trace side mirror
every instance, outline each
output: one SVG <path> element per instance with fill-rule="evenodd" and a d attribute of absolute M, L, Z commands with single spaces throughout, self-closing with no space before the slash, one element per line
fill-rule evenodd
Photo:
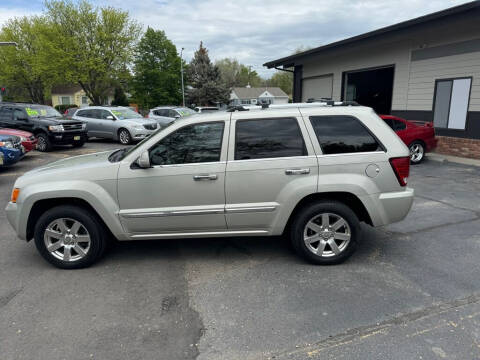
<path fill-rule="evenodd" d="M 115 118 L 111 115 L 109 115 L 105 118 L 108 120 L 115 120 Z"/>
<path fill-rule="evenodd" d="M 148 149 L 147 151 L 142 152 L 140 156 L 137 161 L 138 166 L 141 168 L 151 168 L 151 167 L 149 155 Z"/>
<path fill-rule="evenodd" d="M 177 114 L 177 115 L 174 116 L 175 119 L 179 119 L 181 116 Z"/>

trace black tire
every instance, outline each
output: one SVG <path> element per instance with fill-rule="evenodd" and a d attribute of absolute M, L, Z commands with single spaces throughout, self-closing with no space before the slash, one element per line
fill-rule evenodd
<path fill-rule="evenodd" d="M 103 225 L 95 215 L 83 208 L 69 205 L 62 205 L 53 208 L 45 212 L 38 220 L 34 229 L 34 239 L 36 247 L 45 260 L 57 267 L 64 269 L 75 269 L 88 267 L 99 259 L 103 255 L 108 241 L 106 232 Z M 67 261 L 58 258 L 48 250 L 44 235 L 47 228 L 54 221 L 63 218 L 76 221 L 83 226 L 90 238 L 89 248 L 85 255 L 77 260 Z M 73 254 L 77 254 L 81 257 L 80 252 L 76 252 L 75 248 L 68 253 Z M 60 246 L 62 248 L 65 253 L 65 246 Z"/>
<path fill-rule="evenodd" d="M 85 143 L 85 140 L 80 140 L 82 141 L 79 141 L 72 143 L 72 146 L 75 148 L 83 147 Z"/>
<path fill-rule="evenodd" d="M 127 129 L 121 128 L 118 132 L 118 138 L 120 143 L 124 145 L 127 145 L 131 143 L 132 142 L 132 138 L 129 131 Z"/>
<path fill-rule="evenodd" d="M 290 236 L 293 247 L 298 254 L 313 264 L 328 265 L 338 264 L 343 262 L 351 256 L 355 250 L 360 236 L 360 225 L 357 215 L 346 205 L 336 201 L 322 201 L 307 205 L 297 213 L 292 223 Z M 341 218 L 345 221 L 348 227 L 345 226 L 338 229 L 340 234 L 343 236 L 351 235 L 349 241 L 337 240 L 328 236 L 338 233 L 330 230 L 318 231 L 319 239 L 317 249 L 318 249 L 322 240 L 325 244 L 321 255 L 315 254 L 312 249 L 308 248 L 304 239 L 304 232 L 311 232 L 311 229 L 306 229 L 307 223 L 324 213 L 328 213 L 329 225 L 335 225 L 332 222 Z M 338 255 L 323 236 L 330 237 L 329 242 L 333 241 L 339 251 Z M 310 247 L 314 248 L 316 243 L 311 243 Z M 323 225 L 318 226 L 323 227 Z"/>
<path fill-rule="evenodd" d="M 416 165 L 421 163 L 424 160 L 425 156 L 425 144 L 421 141 L 416 140 L 411 143 L 409 147 L 410 153 L 410 161 L 412 165 Z"/>
<path fill-rule="evenodd" d="M 51 150 L 52 149 L 52 145 L 49 139 L 47 134 L 42 132 L 37 135 L 37 144 L 36 149 L 39 151 L 43 152 L 47 152 Z"/>

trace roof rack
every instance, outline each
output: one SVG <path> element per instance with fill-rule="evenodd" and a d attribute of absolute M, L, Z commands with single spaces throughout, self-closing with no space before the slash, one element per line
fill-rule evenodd
<path fill-rule="evenodd" d="M 258 110 L 274 109 L 295 108 L 304 108 L 324 106 L 326 107 L 333 106 L 361 106 L 357 102 L 353 101 L 341 101 L 337 102 L 333 100 L 329 99 L 321 99 L 317 100 L 309 98 L 307 102 L 298 103 L 272 104 L 264 103 L 257 105 L 240 105 L 230 106 L 227 110 L 227 112 L 241 111 Z"/>

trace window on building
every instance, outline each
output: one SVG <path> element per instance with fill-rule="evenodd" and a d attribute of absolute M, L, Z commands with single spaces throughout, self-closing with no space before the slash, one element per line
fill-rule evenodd
<path fill-rule="evenodd" d="M 278 118 L 276 119 L 260 119 L 238 120 L 236 123 L 236 133 L 235 160 L 267 158 L 288 157 L 308 155 L 304 142 L 297 120 L 294 118 Z"/>
<path fill-rule="evenodd" d="M 453 79 L 437 80 L 435 84 L 434 107 L 433 105 L 434 117 L 434 126 L 438 128 L 445 128 L 463 130 L 465 129 L 471 86 L 471 78 L 461 78 L 457 79 Z"/>
<path fill-rule="evenodd" d="M 247 105 L 251 104 L 251 100 L 249 99 L 242 99 L 241 102 L 242 105 Z"/>
<path fill-rule="evenodd" d="M 71 104 L 70 100 L 70 96 L 62 96 L 60 99 L 60 103 L 64 105 L 66 105 Z"/>
<path fill-rule="evenodd" d="M 378 151 L 383 150 L 377 141 L 361 123 L 358 119 L 352 116 L 333 115 L 331 116 L 314 116 L 310 117 L 311 123 L 322 149 L 323 154 L 335 154 Z"/>
<path fill-rule="evenodd" d="M 150 161 L 152 165 L 163 165 L 192 163 L 215 162 L 220 161 L 224 122 L 214 122 L 210 123 L 203 123 L 186 126 L 169 135 L 150 149 Z"/>
<path fill-rule="evenodd" d="M 83 105 L 87 105 L 88 103 L 88 97 L 86 96 L 82 96 L 82 97 L 81 101 Z"/>

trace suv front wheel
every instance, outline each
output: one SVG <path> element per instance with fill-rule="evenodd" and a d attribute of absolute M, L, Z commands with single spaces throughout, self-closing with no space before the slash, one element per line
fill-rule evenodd
<path fill-rule="evenodd" d="M 302 209 L 296 216 L 293 222 L 291 230 L 291 238 L 292 244 L 297 253 L 312 263 L 325 265 L 341 263 L 353 254 L 360 232 L 360 226 L 359 221 L 356 215 L 349 207 L 342 203 L 335 201 L 324 201 L 311 204 Z"/>
<path fill-rule="evenodd" d="M 67 269 L 71 269 L 87 267 L 100 258 L 104 251 L 106 246 L 106 235 L 102 225 L 97 218 L 81 207 L 64 205 L 55 207 L 45 212 L 39 219 L 36 224 L 34 231 L 34 236 L 35 244 L 39 252 L 47 261 L 60 268 Z"/>
<path fill-rule="evenodd" d="M 49 151 L 52 149 L 52 145 L 47 134 L 46 134 L 42 132 L 37 135 L 37 145 L 36 147 L 38 151 L 45 152 Z"/>

